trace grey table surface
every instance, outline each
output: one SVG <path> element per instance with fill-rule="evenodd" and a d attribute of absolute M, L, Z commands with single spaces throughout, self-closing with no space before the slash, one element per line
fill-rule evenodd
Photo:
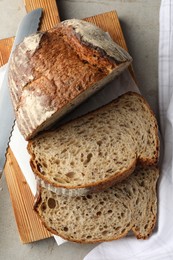
<path fill-rule="evenodd" d="M 107 11 L 116 10 L 118 14 L 129 51 L 133 58 L 133 65 L 139 88 L 141 92 L 147 99 L 157 116 L 158 118 L 158 55 L 159 33 L 159 16 L 160 0 L 94 0 L 57 0 L 61 19 L 62 20 L 70 18 L 82 18 L 87 17 Z M 2 191 L 0 191 L 0 260 L 21 259 L 50 259 L 73 260 L 81 260 L 92 249 L 97 245 L 82 245 L 69 242 L 58 247 L 53 238 L 47 239 L 29 244 L 23 245 L 20 241 L 16 225 L 12 207 L 6 183 L 5 177 L 3 175 L 2 182 Z M 19 22 L 25 12 L 23 0 L 0 0 L 0 39 L 8 37 L 14 36 Z"/>

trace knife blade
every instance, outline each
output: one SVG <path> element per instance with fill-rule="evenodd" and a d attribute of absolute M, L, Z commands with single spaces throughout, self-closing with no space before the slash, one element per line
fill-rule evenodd
<path fill-rule="evenodd" d="M 15 121 L 15 116 L 13 106 L 11 100 L 10 93 L 8 85 L 8 65 L 11 58 L 13 52 L 17 45 L 24 40 L 25 37 L 37 32 L 39 28 L 40 21 L 42 14 L 42 8 L 39 8 L 32 11 L 25 16 L 24 17 L 19 25 L 16 35 L 8 62 L 7 67 L 2 84 L 1 88 L 0 89 L 0 123 L 1 127 L 0 134 L 0 178 L 1 176 L 5 165 L 6 159 L 6 155 L 13 129 Z"/>

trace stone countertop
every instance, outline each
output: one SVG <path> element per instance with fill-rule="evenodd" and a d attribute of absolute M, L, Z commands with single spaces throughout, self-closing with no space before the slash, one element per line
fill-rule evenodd
<path fill-rule="evenodd" d="M 72 18 L 82 18 L 92 16 L 104 12 L 115 10 L 117 11 L 129 51 L 129 52 L 133 58 L 133 65 L 139 88 L 144 96 L 146 97 L 158 117 L 158 99 L 157 95 L 158 77 L 158 54 L 159 32 L 159 16 L 160 0 L 104 0 L 95 0 L 91 1 L 85 0 L 57 0 L 61 20 Z M 5 179 L 3 175 L 2 182 L 2 186 L 3 190 L 0 193 L 0 259 L 9 260 L 11 259 L 16 260 L 43 259 L 60 260 L 81 260 L 96 245 L 84 245 L 68 242 L 58 247 L 53 238 L 48 239 L 28 244 L 23 245 L 20 241 L 17 229 L 9 195 Z M 0 39 L 13 36 L 16 32 L 17 26 L 20 20 L 25 13 L 23 0 L 0 0 Z"/>

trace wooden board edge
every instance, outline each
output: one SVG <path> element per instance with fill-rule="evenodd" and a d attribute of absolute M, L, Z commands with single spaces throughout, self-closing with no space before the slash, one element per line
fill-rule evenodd
<path fill-rule="evenodd" d="M 60 22 L 60 18 L 58 10 L 58 7 L 55 0 L 46 0 L 48 1 L 42 0 L 38 1 L 32 0 L 24 0 L 24 2 L 27 13 L 37 8 L 43 8 L 43 13 L 42 20 L 40 28 L 40 31 L 45 31 L 51 28 Z"/>
<path fill-rule="evenodd" d="M 24 177 L 20 168 L 10 148 L 8 149 L 7 158 L 8 162 L 5 167 L 5 175 L 9 192 L 13 207 L 16 222 L 20 237 L 22 243 L 28 243 L 39 240 L 44 238 L 48 238 L 52 236 L 42 224 L 40 220 L 34 210 L 33 211 L 34 197 L 29 186 L 26 181 L 25 177 Z"/>
<path fill-rule="evenodd" d="M 14 38 L 13 36 L 12 38 L 8 38 L 0 40 L 0 67 L 7 63 L 8 61 L 9 55 L 13 44 Z"/>

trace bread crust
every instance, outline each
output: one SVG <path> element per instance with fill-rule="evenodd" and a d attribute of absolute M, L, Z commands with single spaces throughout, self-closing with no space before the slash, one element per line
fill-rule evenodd
<path fill-rule="evenodd" d="M 156 201 L 156 206 L 155 210 L 152 213 L 152 215 L 150 221 L 150 227 L 147 231 L 146 234 L 142 234 L 139 229 L 135 228 L 135 220 L 133 214 L 132 217 L 132 221 L 130 225 L 127 230 L 124 231 L 120 236 L 116 236 L 109 239 L 105 239 L 105 238 L 103 235 L 103 239 L 83 239 L 85 240 L 74 239 L 68 236 L 65 236 L 60 232 L 48 226 L 47 225 L 44 220 L 40 215 L 38 211 L 38 207 L 41 201 L 41 190 L 42 188 L 39 184 L 38 186 L 37 195 L 35 196 L 34 209 L 36 213 L 37 213 L 43 224 L 51 233 L 59 236 L 66 240 L 79 243 L 95 243 L 99 242 L 116 240 L 126 236 L 130 230 L 132 230 L 137 239 L 148 239 L 151 234 L 153 231 L 156 224 L 157 217 L 156 219 L 157 211 L 157 196 L 156 185 L 159 175 L 159 171 L 158 167 L 152 166 L 149 168 L 148 166 L 148 169 L 149 171 L 151 167 L 151 173 L 150 171 L 151 176 L 153 174 L 152 171 L 154 171 L 154 181 L 152 185 L 153 186 L 149 188 L 152 190 L 147 190 L 147 192 L 150 192 L 154 194 L 154 200 L 153 203 L 155 203 L 154 201 Z M 141 226 L 145 224 L 141 223 Z M 144 167 L 144 169 L 147 168 L 147 167 Z M 141 166 L 139 169 L 142 168 Z M 134 210 L 135 212 L 135 207 Z"/>
<path fill-rule="evenodd" d="M 155 118 L 154 114 L 149 105 L 143 97 L 139 94 L 135 92 L 129 92 L 122 95 L 117 99 L 116 100 L 111 102 L 118 102 L 120 98 L 122 98 L 126 95 L 139 97 L 150 112 L 153 117 L 154 123 L 155 121 L 155 126 L 154 131 L 155 129 L 156 145 L 156 151 L 154 156 L 152 159 L 146 158 L 141 158 L 137 157 L 133 160 L 129 166 L 130 167 L 123 172 L 116 173 L 108 178 L 107 178 L 87 184 L 75 186 L 73 184 L 72 186 L 68 185 L 68 186 L 58 183 L 53 183 L 48 179 L 44 177 L 38 169 L 37 165 L 34 163 L 35 159 L 34 155 L 32 153 L 32 140 L 29 142 L 27 147 L 28 151 L 31 156 L 30 163 L 32 169 L 36 176 L 38 176 L 37 180 L 41 183 L 41 185 L 54 192 L 58 194 L 64 194 L 73 196 L 80 195 L 78 194 L 83 195 L 87 194 L 91 192 L 97 192 L 99 191 L 107 188 L 114 185 L 116 183 L 120 182 L 128 177 L 134 170 L 136 166 L 136 165 L 140 164 L 145 166 L 148 165 L 155 165 L 158 163 L 159 155 L 159 146 L 158 129 L 157 122 Z M 67 126 L 71 124 L 72 121 L 75 122 L 80 118 L 77 118 L 65 124 L 67 125 Z M 89 112 L 87 115 L 90 115 L 94 112 Z M 103 108 L 98 108 L 98 109 L 94 111 L 98 111 Z M 105 106 L 103 107 L 109 106 L 109 104 Z M 44 131 L 42 134 L 44 135 Z"/>
<path fill-rule="evenodd" d="M 154 217 L 152 223 L 152 225 L 150 229 L 147 234 L 147 235 L 144 236 L 138 232 L 135 228 L 136 227 L 132 227 L 132 230 L 137 239 L 144 239 L 144 240 L 148 239 L 154 229 L 156 224 L 156 219 L 157 221 L 156 217 Z"/>
<path fill-rule="evenodd" d="M 68 41 L 72 41 L 72 45 L 74 48 L 79 47 L 85 47 L 87 51 L 94 51 L 94 54 L 98 55 L 100 57 L 105 58 L 105 63 L 107 58 L 111 63 L 113 67 L 115 64 L 119 64 L 128 60 L 132 60 L 131 56 L 127 53 L 125 53 L 123 48 L 122 48 L 114 42 L 108 34 L 98 27 L 90 23 L 86 23 L 86 21 L 82 21 L 77 19 L 72 19 L 62 22 L 61 24 L 64 29 L 65 34 Z"/>
<path fill-rule="evenodd" d="M 33 171 L 39 178 L 36 177 L 37 180 L 40 185 L 60 195 L 63 194 L 63 195 L 76 196 L 80 195 L 80 196 L 88 194 L 94 192 L 94 193 L 97 192 L 104 190 L 125 179 L 132 174 L 136 166 L 136 164 L 134 161 L 132 164 L 126 171 L 118 173 L 116 173 L 116 175 L 106 179 L 100 180 L 102 181 L 92 183 L 87 185 L 73 186 L 68 186 L 58 184 L 56 185 L 42 176 L 38 170 L 34 167 L 32 162 L 30 160 L 30 164 Z"/>
<path fill-rule="evenodd" d="M 59 233 L 55 230 L 52 228 L 47 226 L 46 224 L 40 216 L 37 209 L 38 205 L 41 200 L 41 186 L 39 185 L 37 185 L 37 192 L 36 194 L 33 208 L 34 210 L 37 214 L 42 223 L 47 230 L 53 234 L 59 236 L 65 240 L 67 240 L 73 242 L 84 244 L 93 244 L 101 242 L 107 242 L 120 239 L 126 236 L 131 229 L 133 225 L 132 224 L 129 228 L 129 230 L 125 230 L 123 234 L 122 235 L 115 238 L 116 237 L 113 237 L 109 239 L 104 239 L 86 240 L 82 240 L 72 239 L 68 237 L 68 238 L 64 236 L 60 233 Z"/>
<path fill-rule="evenodd" d="M 26 140 L 29 140 L 39 132 L 48 127 L 61 118 L 67 113 L 73 109 L 91 95 L 93 94 L 119 74 L 131 63 L 132 59 L 128 53 L 110 39 L 107 34 L 97 27 L 87 22 L 75 19 L 71 19 L 61 23 L 56 27 L 46 32 L 33 35 L 26 38 L 15 50 L 10 64 L 9 73 L 9 83 L 11 95 L 16 115 L 17 122 L 19 129 Z M 94 41 L 92 39 L 95 34 Z"/>

